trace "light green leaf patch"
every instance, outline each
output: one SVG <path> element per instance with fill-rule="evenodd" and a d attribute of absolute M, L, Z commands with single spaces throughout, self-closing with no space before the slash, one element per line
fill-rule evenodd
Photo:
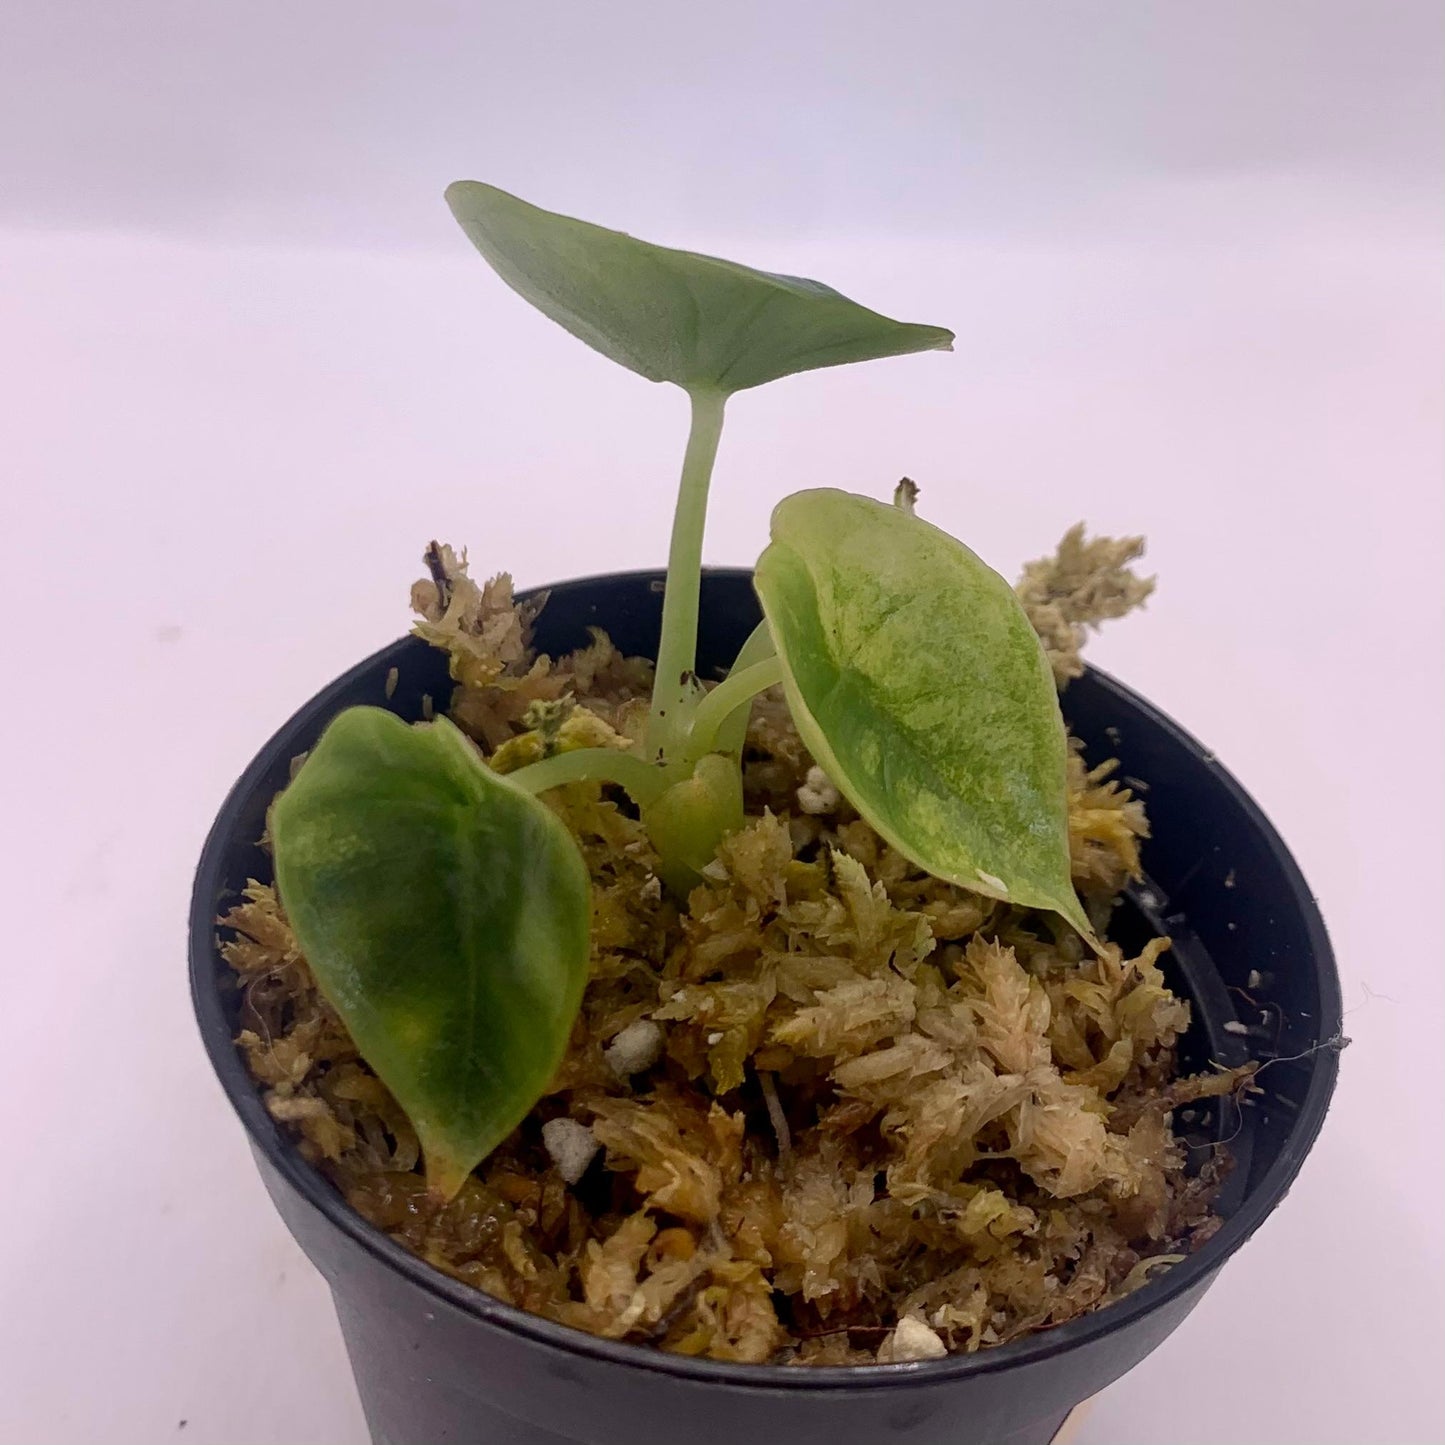
<path fill-rule="evenodd" d="M 490 185 L 460 180 L 449 187 L 445 198 L 467 235 L 507 284 L 558 324 L 603 354 L 652 381 L 669 381 L 688 389 L 735 393 L 799 371 L 952 346 L 953 334 L 943 328 L 893 321 L 815 281 L 764 272 L 714 257 L 652 244 L 619 232 L 538 208 Z"/>
<path fill-rule="evenodd" d="M 1070 881 L 1066 779 L 1066 736 L 1051 673 L 1040 644 L 1010 585 L 959 541 L 899 508 L 833 489 L 800 492 L 782 501 L 772 515 L 772 541 L 757 564 L 756 586 L 783 668 L 788 702 L 803 740 L 830 778 L 879 833 L 921 868 L 978 893 L 1061 914 L 1091 942 L 1094 936 Z"/>
<path fill-rule="evenodd" d="M 589 884 L 584 864 L 564 825 L 546 806 L 485 766 L 462 734 L 446 720 L 413 728 L 382 709 L 357 707 L 337 716 L 272 810 L 271 825 L 280 898 L 321 990 L 341 1015 L 359 1050 L 411 1119 L 423 1148 L 429 1185 L 441 1198 L 453 1197 L 472 1169 L 518 1125 L 540 1097 L 560 1061 L 582 997 L 588 966 Z"/>
<path fill-rule="evenodd" d="M 675 784 L 640 811 L 649 835 L 660 855 L 659 870 L 665 883 L 682 899 L 701 881 L 702 870 L 712 861 L 722 838 L 742 827 L 744 819 L 742 781 L 737 759 L 714 753 L 701 758 L 688 776 Z"/>

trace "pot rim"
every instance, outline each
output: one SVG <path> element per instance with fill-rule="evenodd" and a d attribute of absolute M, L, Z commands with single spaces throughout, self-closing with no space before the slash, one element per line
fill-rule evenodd
<path fill-rule="evenodd" d="M 272 1119 L 232 1037 L 217 979 L 216 918 L 201 885 L 233 839 L 242 808 L 318 703 L 372 671 L 407 638 L 391 643 L 352 667 L 304 703 L 266 742 L 229 791 L 206 838 L 196 872 L 189 919 L 189 972 L 193 1006 L 208 1056 L 225 1093 L 258 1151 L 295 1192 L 359 1247 L 424 1291 L 495 1328 L 518 1334 L 562 1352 L 687 1381 L 755 1390 L 860 1390 L 938 1384 L 1013 1369 L 1088 1345 L 1188 1292 L 1215 1272 L 1259 1227 L 1288 1192 L 1322 1126 L 1338 1075 L 1338 1050 L 1320 1048 L 1293 1131 L 1257 1185 L 1205 1245 L 1128 1296 L 1063 1324 L 1007 1343 L 946 1359 L 883 1365 L 807 1366 L 754 1365 L 678 1356 L 648 1346 L 607 1340 L 526 1312 L 434 1269 L 353 1211 L 329 1180 L 301 1156 L 290 1136 Z M 1335 958 L 1319 908 L 1296 862 L 1268 818 L 1237 780 L 1195 738 L 1136 692 L 1099 669 L 1087 668 L 1092 678 L 1209 765 L 1220 786 L 1253 822 L 1285 875 L 1288 900 L 1305 924 L 1320 991 L 1318 1039 L 1333 1040 L 1342 1028 L 1342 998 Z M 522 597 L 625 580 L 657 584 L 666 574 L 656 568 L 587 576 L 517 594 Z M 751 578 L 751 568 L 703 568 L 704 577 Z"/>

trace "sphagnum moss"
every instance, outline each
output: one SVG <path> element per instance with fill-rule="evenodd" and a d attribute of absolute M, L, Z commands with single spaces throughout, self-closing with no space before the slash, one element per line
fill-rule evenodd
<path fill-rule="evenodd" d="M 543 795 L 576 839 L 593 884 L 588 990 L 561 1067 L 536 1109 L 444 1206 L 428 1193 L 412 1124 L 364 1062 L 314 982 L 269 884 L 255 883 L 225 919 L 224 953 L 242 983 L 240 1044 L 271 1108 L 357 1211 L 436 1267 L 519 1307 L 595 1334 L 723 1360 L 838 1365 L 970 1351 L 1050 1327 L 1125 1294 L 1218 1228 L 1209 1205 L 1227 1154 L 1191 1173 L 1167 1110 L 1236 1081 L 1178 1079 L 1175 1046 L 1190 1017 L 1157 968 L 1164 939 L 1130 959 L 1110 943 L 1097 955 L 1054 920 L 939 881 L 890 848 L 817 773 L 776 693 L 753 706 L 743 763 L 747 817 L 683 905 L 661 887 L 649 834 L 618 789 L 595 782 L 568 783 Z M 531 649 L 532 611 L 516 607 L 505 576 L 478 588 L 449 547 L 428 549 L 430 577 L 413 590 L 418 634 L 449 652 L 457 684 L 449 714 L 494 766 L 504 770 L 578 748 L 625 747 L 646 728 L 652 664 L 620 655 L 602 633 L 573 656 L 549 660 Z M 1061 681 L 1075 674 L 1082 629 L 1139 601 L 1149 588 L 1126 569 L 1138 546 L 1070 533 L 1058 558 L 1031 565 L 1022 588 Z M 1117 893 L 1136 872 L 1147 822 L 1141 799 L 1073 748 L 1068 772 L 1072 878 L 1101 936 Z M 599 1151 L 585 1175 L 548 1154 L 543 1126 L 562 1118 L 588 1130 Z M 585 1138 L 568 1129 L 570 1161 Z"/>

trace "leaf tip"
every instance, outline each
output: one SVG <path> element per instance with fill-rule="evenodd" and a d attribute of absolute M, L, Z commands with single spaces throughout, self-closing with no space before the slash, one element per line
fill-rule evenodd
<path fill-rule="evenodd" d="M 498 187 L 487 183 L 469 179 L 460 179 L 449 184 L 443 193 L 445 201 L 456 219 L 463 224 L 477 221 L 488 214 L 494 214 L 509 201 L 519 206 L 526 204 Z"/>
<path fill-rule="evenodd" d="M 1070 887 L 1066 896 L 1054 906 L 1054 911 L 1080 935 L 1096 955 L 1102 957 L 1106 946 L 1096 934 L 1083 906 L 1074 890 Z"/>
<path fill-rule="evenodd" d="M 460 201 L 474 188 L 481 183 L 464 179 L 454 181 L 447 185 L 442 196 L 454 214 Z"/>
<path fill-rule="evenodd" d="M 439 1206 L 445 1206 L 455 1198 L 469 1177 L 473 1168 L 455 1155 L 433 1149 L 425 1152 L 425 1172 L 428 1197 Z"/>

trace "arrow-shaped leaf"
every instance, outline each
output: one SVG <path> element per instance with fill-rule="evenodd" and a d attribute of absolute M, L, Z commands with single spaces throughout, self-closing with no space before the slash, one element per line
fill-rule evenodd
<path fill-rule="evenodd" d="M 986 895 L 1059 913 L 1090 939 L 1093 934 L 1070 881 L 1066 779 L 1066 738 L 1049 663 L 1009 584 L 956 539 L 899 508 L 835 490 L 814 490 L 789 496 L 772 513 L 772 541 L 757 565 L 756 585 L 784 670 L 784 687 L 800 734 L 824 770 L 880 834 L 926 871 Z"/>
<path fill-rule="evenodd" d="M 951 346 L 953 333 L 938 327 L 898 322 L 865 308 L 817 281 L 764 272 L 714 257 L 652 244 L 613 230 L 538 208 L 490 185 L 462 180 L 448 187 L 445 198 L 467 235 L 507 284 L 554 321 L 598 351 L 647 378 L 729 395 L 795 372 Z"/>
<path fill-rule="evenodd" d="M 543 1092 L 563 1053 L 586 984 L 590 885 L 578 850 L 560 820 L 541 803 L 486 767 L 460 732 L 444 720 L 415 728 L 379 708 L 353 708 L 336 717 L 273 810 L 271 824 L 280 897 L 320 988 L 344 1020 L 360 1052 L 397 1099 L 418 1131 L 432 1191 L 449 1199 L 476 1165 L 518 1125 Z"/>

